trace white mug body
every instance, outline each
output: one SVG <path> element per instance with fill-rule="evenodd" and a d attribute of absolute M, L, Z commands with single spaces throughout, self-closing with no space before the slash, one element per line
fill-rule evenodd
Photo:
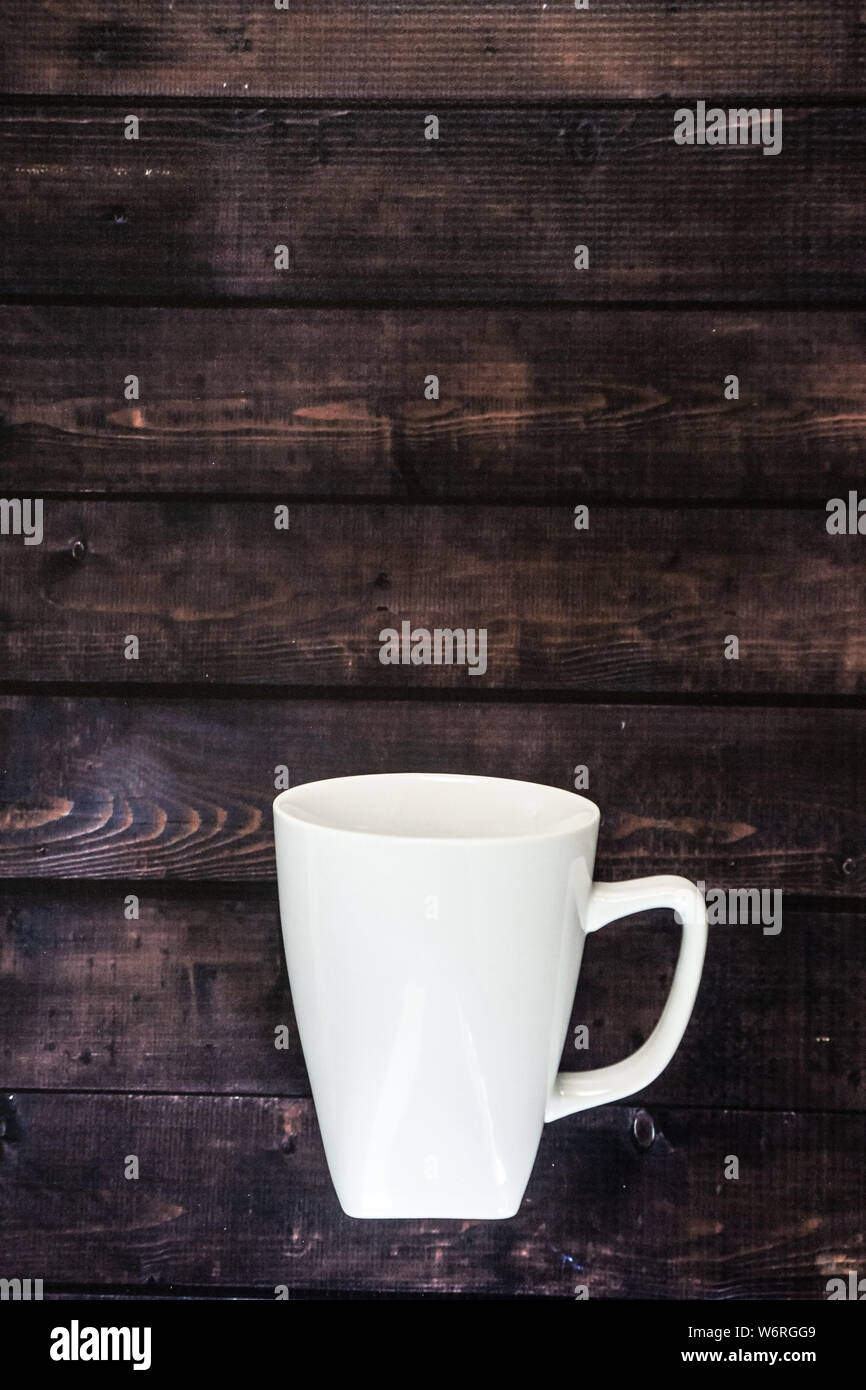
<path fill-rule="evenodd" d="M 331 1177 L 343 1210 L 352 1217 L 494 1219 L 515 1215 L 530 1177 L 567 1029 L 579 972 L 599 821 L 595 804 L 565 790 L 507 779 L 407 773 L 340 778 L 293 787 L 275 800 L 274 820 L 281 919 L 294 1008 Z"/>

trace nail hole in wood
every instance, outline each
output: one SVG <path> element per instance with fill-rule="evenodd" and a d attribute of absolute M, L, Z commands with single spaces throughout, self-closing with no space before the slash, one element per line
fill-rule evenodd
<path fill-rule="evenodd" d="M 639 1110 L 634 1117 L 632 1127 L 632 1137 L 637 1148 L 642 1151 L 648 1151 L 652 1146 L 656 1137 L 656 1131 L 653 1119 L 649 1113 L 644 1110 Z"/>

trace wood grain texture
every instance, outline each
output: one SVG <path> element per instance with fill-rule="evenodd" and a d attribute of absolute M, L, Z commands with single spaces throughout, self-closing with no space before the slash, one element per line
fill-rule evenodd
<path fill-rule="evenodd" d="M 866 293 L 866 275 L 860 254 L 866 122 L 860 108 L 786 109 L 782 153 L 766 159 L 759 148 L 680 147 L 673 143 L 674 109 L 451 109 L 443 116 L 438 143 L 423 139 L 424 107 L 413 110 L 154 106 L 142 111 L 141 139 L 125 140 L 122 108 L 103 105 L 67 107 L 24 103 L 7 110 L 0 133 L 5 208 L 0 295 L 146 299 L 151 302 L 239 299 L 416 303 L 508 301 L 574 303 L 599 300 L 849 301 Z M 590 247 L 590 269 L 574 270 L 574 247 Z M 275 246 L 288 247 L 289 269 L 275 269 Z"/>
<path fill-rule="evenodd" d="M 4 697 L 0 703 L 0 877 L 274 880 L 271 813 L 276 767 L 288 766 L 292 785 L 325 777 L 384 771 L 453 771 L 519 778 L 571 788 L 575 765 L 589 767 L 589 794 L 604 810 L 597 867 L 600 879 L 676 871 L 713 883 L 835 895 L 856 894 L 866 886 L 866 822 L 861 782 L 866 750 L 866 716 L 861 710 L 690 707 L 348 700 L 123 700 Z"/>
<path fill-rule="evenodd" d="M 307 1096 L 309 1087 L 285 973 L 276 898 L 136 884 L 139 918 L 126 920 L 129 886 L 69 884 L 42 892 L 9 884 L 0 888 L 0 1064 L 6 1088 L 215 1092 Z M 860 1020 L 866 983 L 866 919 L 862 912 L 829 912 L 802 904 L 786 908 L 783 897 L 778 935 L 765 935 L 760 921 L 713 926 L 698 1001 L 684 1040 L 668 1068 L 634 1100 L 644 1105 L 713 1105 L 784 1109 L 866 1110 L 866 1044 Z M 562 1062 L 566 1071 L 608 1065 L 633 1051 L 655 1026 L 667 996 L 680 935 L 668 913 L 646 913 L 593 935 L 586 949 Z M 289 1028 L 289 1048 L 275 1048 L 275 1029 Z M 589 1029 L 586 1049 L 573 1046 L 578 1024 Z"/>
<path fill-rule="evenodd" d="M 575 530 L 574 506 L 512 508 L 303 504 L 290 508 L 288 529 L 275 529 L 275 506 L 265 502 L 47 501 L 42 544 L 26 545 L 23 535 L 0 536 L 0 667 L 4 680 L 315 685 L 421 691 L 458 688 L 468 694 L 509 689 L 611 693 L 619 691 L 850 695 L 866 690 L 866 634 L 863 626 L 862 537 L 827 534 L 825 507 L 797 511 L 592 507 L 587 530 Z M 383 632 L 401 632 L 403 621 L 415 629 L 485 630 L 486 663 L 424 664 L 382 662 Z M 724 657 L 729 635 L 739 638 L 739 660 Z M 138 659 L 124 657 L 129 635 L 139 638 Z"/>
<path fill-rule="evenodd" d="M 288 14 L 252 0 L 149 0 L 120 10 L 102 0 L 8 0 L 0 45 L 0 92 L 13 95 L 0 124 L 0 494 L 46 497 L 44 545 L 0 535 L 0 909 L 0 1079 L 15 1092 L 0 1092 L 0 1273 L 90 1288 L 404 1292 L 632 1297 L 824 1299 L 828 1277 L 862 1269 L 866 836 L 862 538 L 826 536 L 825 502 L 860 486 L 864 422 L 864 26 L 861 0 L 696 0 L 688 6 L 609 0 L 578 14 L 570 1 L 293 0 Z M 327 1172 L 286 979 L 276 899 L 270 805 L 278 769 L 297 782 L 367 770 L 465 770 L 570 786 L 580 764 L 603 811 L 598 878 L 675 871 L 724 889 L 783 890 L 781 932 L 766 936 L 760 922 L 713 927 L 697 1008 L 674 1062 L 638 1098 L 548 1126 L 522 1211 L 511 1222 L 355 1222 L 341 1214 Z M 659 1016 L 672 976 L 679 932 L 661 912 L 612 925 L 589 942 L 562 1064 L 604 1066 L 640 1046 Z M 783 106 L 784 150 L 676 147 L 673 112 L 700 97 L 724 106 Z M 412 626 L 486 628 L 488 672 L 381 665 L 379 632 L 408 618 Z M 650 1111 L 655 1142 L 635 1141 L 636 1103 Z M 572 508 L 591 504 L 590 531 L 574 531 Z M 273 529 L 277 502 L 291 502 L 291 529 Z M 126 113 L 141 117 L 141 139 L 122 138 Z M 428 112 L 442 122 L 438 143 L 422 138 Z M 141 377 L 140 400 L 122 398 L 127 374 Z M 727 374 L 739 375 L 740 401 L 723 400 Z M 590 270 L 573 269 L 575 245 L 590 247 Z M 727 634 L 740 638 L 740 661 L 723 659 Z M 142 1161 L 139 1182 L 122 1175 L 129 1153 Z M 740 1157 L 740 1181 L 724 1181 L 728 1155 Z M 587 1051 L 570 1042 L 576 1024 L 589 1026 Z"/>
<path fill-rule="evenodd" d="M 861 1116 L 674 1109 L 653 1112 L 658 1137 L 644 1152 L 631 1139 L 635 1110 L 614 1105 L 547 1125 L 524 1202 L 516 1217 L 505 1222 L 357 1221 L 343 1216 L 330 1183 L 311 1102 L 261 1098 L 62 1095 L 22 1094 L 4 1104 L 0 1255 L 3 1268 L 36 1270 L 47 1283 L 164 1284 L 257 1286 L 273 1295 L 275 1285 L 352 1289 L 511 1292 L 571 1295 L 583 1283 L 591 1297 L 825 1298 L 827 1279 L 857 1268 L 862 1255 L 861 1223 L 865 1192 Z M 128 1153 L 140 1157 L 140 1179 L 125 1181 L 122 1167 Z M 724 1181 L 726 1155 L 740 1157 L 740 1180 Z"/>
<path fill-rule="evenodd" d="M 571 310 L 187 310 L 0 307 L 0 466 L 5 490 L 240 494 L 502 500 L 613 499 L 824 502 L 853 485 L 866 439 L 866 316 L 848 312 Z M 725 401 L 722 384 L 730 371 L 740 376 L 740 401 Z M 440 400 L 424 400 L 424 382 L 430 372 L 439 376 Z M 126 374 L 139 375 L 139 401 L 123 399 Z"/>
<path fill-rule="evenodd" d="M 607 0 L 577 14 L 571 0 L 554 0 L 531 7 L 513 0 L 480 6 L 469 0 L 374 0 L 292 0 L 288 14 L 252 0 L 148 0 L 120 11 L 106 0 L 68 0 L 61 9 L 48 3 L 8 0 L 4 7 L 4 56 L 0 72 L 2 91 L 42 93 L 318 97 L 492 97 L 508 99 L 582 95 L 644 97 L 699 91 L 845 93 L 862 91 L 862 30 L 857 0 L 761 0 L 759 7 L 742 0 L 697 0 L 686 6 L 656 5 L 634 0 Z"/>

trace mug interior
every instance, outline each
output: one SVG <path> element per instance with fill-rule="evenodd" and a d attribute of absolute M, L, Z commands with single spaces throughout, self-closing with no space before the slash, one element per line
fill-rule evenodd
<path fill-rule="evenodd" d="M 563 789 L 518 780 L 437 773 L 400 773 L 351 776 L 302 784 L 281 793 L 274 802 L 275 814 L 332 830 L 401 838 L 476 839 L 522 838 L 574 831 L 591 825 L 601 814 L 590 800 Z"/>

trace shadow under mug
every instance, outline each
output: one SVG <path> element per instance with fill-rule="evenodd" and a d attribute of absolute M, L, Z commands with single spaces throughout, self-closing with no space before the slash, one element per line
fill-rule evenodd
<path fill-rule="evenodd" d="M 668 874 L 615 883 L 592 883 L 600 810 L 590 800 L 562 789 L 509 779 L 430 773 L 357 775 L 303 784 L 281 793 L 274 802 L 275 845 L 282 927 L 293 1002 L 329 1169 L 340 1202 L 347 1215 L 366 1218 L 506 1218 L 516 1214 L 531 1173 L 544 1122 L 632 1094 L 651 1082 L 671 1060 L 689 1020 L 701 975 L 706 942 L 705 902 L 693 882 Z M 682 923 L 682 943 L 669 997 L 654 1032 L 634 1054 L 611 1066 L 576 1073 L 558 1072 L 586 935 L 618 917 L 660 906 L 674 909 Z"/>

